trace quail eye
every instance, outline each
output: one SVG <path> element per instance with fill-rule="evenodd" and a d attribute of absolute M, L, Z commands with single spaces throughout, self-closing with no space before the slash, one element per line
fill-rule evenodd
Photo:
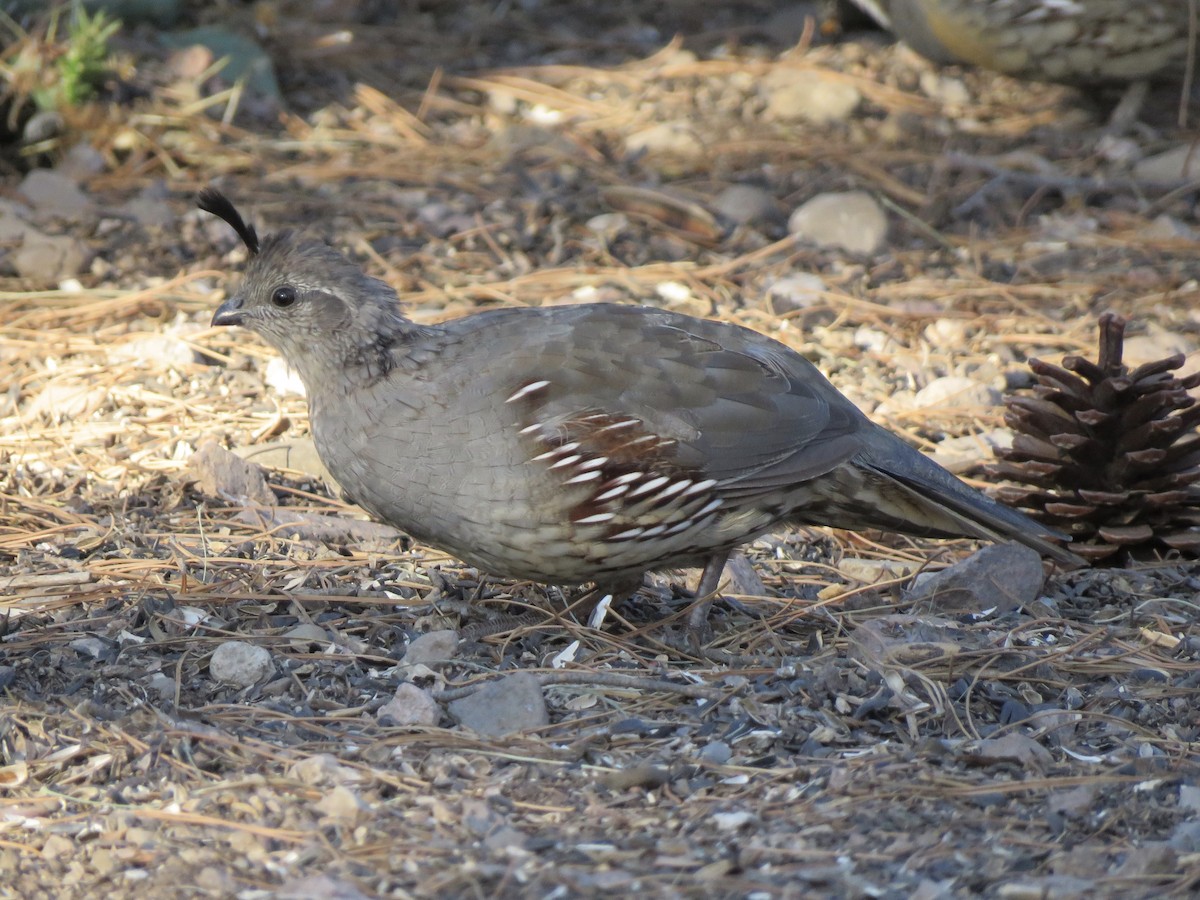
<path fill-rule="evenodd" d="M 280 308 L 285 308 L 290 306 L 295 302 L 296 298 L 295 290 L 289 286 L 282 286 L 275 289 L 271 296 L 271 301 L 274 306 Z"/>

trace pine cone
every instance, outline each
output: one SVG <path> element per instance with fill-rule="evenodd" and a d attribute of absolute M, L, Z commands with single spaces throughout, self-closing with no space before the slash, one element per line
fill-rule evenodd
<path fill-rule="evenodd" d="M 1013 447 L 994 451 L 1001 461 L 988 466 L 989 473 L 1016 483 L 996 489 L 998 498 L 1073 536 L 1072 550 L 1090 560 L 1111 564 L 1173 550 L 1189 557 L 1200 557 L 1200 406 L 1187 392 L 1200 384 L 1200 372 L 1180 379 L 1171 373 L 1183 365 L 1184 356 L 1179 354 L 1129 370 L 1122 362 L 1125 321 L 1111 312 L 1101 315 L 1098 363 L 1074 355 L 1065 358 L 1061 367 L 1031 359 L 1030 366 L 1038 379 L 1031 396 L 1008 397 L 1005 421 L 1014 430 Z"/>

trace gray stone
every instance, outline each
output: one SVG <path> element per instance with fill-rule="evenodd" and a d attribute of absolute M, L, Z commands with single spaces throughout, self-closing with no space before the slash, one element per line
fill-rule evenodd
<path fill-rule="evenodd" d="M 47 235 L 27 225 L 23 230 L 23 241 L 12 257 L 13 266 L 21 277 L 47 282 L 55 282 L 78 275 L 84 270 L 88 254 L 88 248 L 82 241 L 69 235 Z"/>
<path fill-rule="evenodd" d="M 802 120 L 816 124 L 826 124 L 845 120 L 861 102 L 862 96 L 853 85 L 824 75 L 816 70 L 777 68 L 762 82 L 767 95 L 765 114 L 767 118 L 782 121 Z"/>
<path fill-rule="evenodd" d="M 171 225 L 176 219 L 175 212 L 168 200 L 168 192 L 164 183 L 157 181 L 149 185 L 140 192 L 138 196 L 127 203 L 125 209 L 140 225 L 164 228 Z"/>
<path fill-rule="evenodd" d="M 91 199 L 85 195 L 71 178 L 61 172 L 45 169 L 35 169 L 26 174 L 17 191 L 36 212 L 58 216 L 76 218 L 90 215 L 93 209 Z"/>
<path fill-rule="evenodd" d="M 449 704 L 449 712 L 459 724 L 481 735 L 499 737 L 540 727 L 550 723 L 540 684 L 531 673 L 519 672 L 487 684 L 474 693 Z"/>
<path fill-rule="evenodd" d="M 868 254 L 877 252 L 883 245 L 887 232 L 887 218 L 882 208 L 868 193 L 858 191 L 839 193 L 826 193 L 815 196 L 796 209 L 789 218 L 788 229 L 790 233 L 826 248 L 840 248 L 853 253 Z"/>
<path fill-rule="evenodd" d="M 321 461 L 312 438 L 295 438 L 234 448 L 233 452 L 242 458 L 262 466 L 278 469 L 285 469 L 304 473 L 331 483 L 332 479 Z"/>
<path fill-rule="evenodd" d="M 713 201 L 712 208 L 727 219 L 737 224 L 747 224 L 766 223 L 782 218 L 776 198 L 769 192 L 761 188 L 750 185 L 734 184 L 724 189 Z"/>
<path fill-rule="evenodd" d="M 939 610 L 955 610 L 978 612 L 994 609 L 1001 613 L 1034 603 L 1040 595 L 1045 578 L 1041 557 L 1035 550 L 1016 543 L 1006 543 L 988 546 L 956 564 L 936 573 L 919 577 L 906 597 L 907 602 L 932 604 Z"/>
<path fill-rule="evenodd" d="M 699 754 L 700 759 L 706 762 L 717 765 L 723 765 L 728 762 L 732 755 L 732 750 L 730 746 L 723 741 L 713 741 L 702 748 Z"/>
<path fill-rule="evenodd" d="M 1150 182 L 1177 182 L 1200 177 L 1200 157 L 1192 143 L 1188 142 L 1155 155 L 1147 157 L 1133 166 L 1133 175 L 1137 180 Z"/>
<path fill-rule="evenodd" d="M 302 623 L 290 629 L 282 636 L 287 639 L 292 648 L 300 651 L 321 650 L 330 645 L 332 641 L 325 629 L 313 623 Z"/>
<path fill-rule="evenodd" d="M 84 140 L 71 147 L 53 170 L 69 178 L 74 182 L 79 183 L 104 171 L 106 163 L 102 154 Z"/>
<path fill-rule="evenodd" d="M 916 393 L 912 404 L 917 408 L 940 406 L 961 408 L 974 407 L 991 407 L 1000 404 L 1002 396 L 999 390 L 965 376 L 943 376 L 932 381 Z"/>
<path fill-rule="evenodd" d="M 22 136 L 23 143 L 28 145 L 51 139 L 61 133 L 65 125 L 62 114 L 55 110 L 44 110 L 36 113 L 28 120 L 23 129 Z"/>
<path fill-rule="evenodd" d="M 801 272 L 787 275 L 768 283 L 766 290 L 771 309 L 777 316 L 809 308 L 822 302 L 827 286 L 819 276 L 811 273 Z"/>
<path fill-rule="evenodd" d="M 114 344 L 108 349 L 106 354 L 110 362 L 121 361 L 130 361 L 162 364 L 175 368 L 184 368 L 198 363 L 198 355 L 192 346 L 179 338 L 165 334 L 154 334 L 143 336 L 121 344 Z"/>
<path fill-rule="evenodd" d="M 400 684 L 396 689 L 394 697 L 378 710 L 377 717 L 381 724 L 395 726 L 436 726 L 441 716 L 441 711 L 437 702 L 429 693 L 410 683 L 406 682 Z"/>
<path fill-rule="evenodd" d="M 428 632 L 417 637 L 410 643 L 402 660 L 404 665 L 431 664 L 455 659 L 460 637 L 456 631 L 447 629 Z"/>
<path fill-rule="evenodd" d="M 631 154 L 644 152 L 650 155 L 669 155 L 687 159 L 696 159 L 702 154 L 703 149 L 698 136 L 689 123 L 676 121 L 659 123 L 627 136 L 625 143 L 626 151 Z"/>
<path fill-rule="evenodd" d="M 273 669 L 271 653 L 263 647 L 240 641 L 227 641 L 218 646 L 209 659 L 209 674 L 216 681 L 238 687 L 248 687 L 257 683 L 266 677 Z"/>

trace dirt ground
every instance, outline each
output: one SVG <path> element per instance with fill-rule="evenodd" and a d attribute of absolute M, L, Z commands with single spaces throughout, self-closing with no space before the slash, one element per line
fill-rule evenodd
<path fill-rule="evenodd" d="M 0 688 L 0 895 L 27 897 L 579 897 L 644 892 L 666 897 L 1185 897 L 1200 887 L 1200 565 L 1175 559 L 1049 576 L 1036 603 L 941 607 L 908 599 L 910 574 L 962 560 L 972 545 L 810 529 L 774 535 L 747 548 L 760 582 L 714 610 L 712 644 L 695 653 L 680 638 L 690 602 L 685 573 L 664 573 L 596 630 L 563 615 L 561 592 L 496 580 L 361 520 L 302 455 L 306 407 L 252 335 L 207 326 L 245 255 L 227 226 L 193 209 L 196 190 L 217 183 L 265 230 L 305 225 L 396 286 L 411 316 L 426 323 L 497 305 L 634 300 L 743 323 L 799 349 L 872 416 L 931 452 L 954 446 L 954 468 L 978 484 L 1004 409 L 995 402 L 914 403 L 919 389 L 949 375 L 1005 387 L 1029 382 L 1024 360 L 1095 352 L 1096 316 L 1111 308 L 1130 319 L 1130 354 L 1198 356 L 1197 185 L 1136 175 L 1134 164 L 1192 140 L 1178 123 L 1179 85 L 1158 87 L 1131 133 L 1105 133 L 1106 99 L 978 72 L 935 68 L 875 30 L 835 34 L 767 2 L 709 4 L 409 3 L 393 18 L 368 3 L 296 4 L 281 1 L 192 13 L 256 35 L 276 66 L 283 106 L 242 94 L 136 31 L 122 36 L 125 87 L 66 124 L 104 163 L 81 182 L 92 208 L 47 228 L 85 243 L 91 261 L 75 279 L 19 277 L 7 266 L 0 296 Z M 888 242 L 877 254 L 816 247 L 788 236 L 787 215 L 813 195 L 864 190 L 887 211 Z M 515 672 L 538 678 L 550 723 L 516 736 L 488 737 L 457 726 L 447 700 Z M 266 504 L 206 486 L 192 457 L 207 441 L 272 463 Z M 791 76 L 855 89 L 853 108 L 818 125 L 771 104 Z M 209 669 L 214 649 L 236 639 L 268 650 L 266 673 L 247 687 L 219 682 Z M 756 186 L 774 205 L 739 225 L 713 211 L 733 184 Z M 446 663 L 403 660 L 415 637 L 450 628 L 466 637 Z M 400 699 L 430 705 L 424 724 L 397 724 Z M 128 213 L 138 196 L 167 211 L 155 222 Z M 4 196 L 13 197 L 25 163 L 6 160 Z M 532 610 L 543 624 L 488 633 Z"/>

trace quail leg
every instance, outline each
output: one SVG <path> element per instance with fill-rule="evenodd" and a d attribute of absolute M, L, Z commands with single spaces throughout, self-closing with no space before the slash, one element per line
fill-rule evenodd
<path fill-rule="evenodd" d="M 708 616 L 712 601 L 716 597 L 725 565 L 730 555 L 729 550 L 712 555 L 705 564 L 696 592 L 696 602 L 689 616 L 687 628 L 689 639 L 695 647 L 699 647 L 709 635 Z"/>

